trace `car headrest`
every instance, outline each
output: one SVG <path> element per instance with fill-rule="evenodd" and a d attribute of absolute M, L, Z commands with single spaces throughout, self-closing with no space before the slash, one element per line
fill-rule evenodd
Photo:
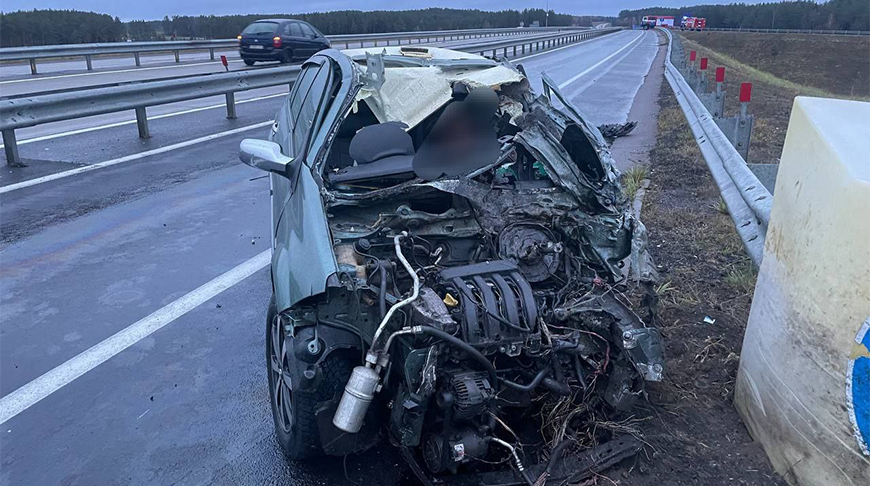
<path fill-rule="evenodd" d="M 390 157 L 401 156 L 413 156 L 415 152 L 412 139 L 403 128 L 406 124 L 389 122 L 365 127 L 358 131 L 351 141 L 349 147 L 349 155 L 359 164 L 367 164 Z"/>

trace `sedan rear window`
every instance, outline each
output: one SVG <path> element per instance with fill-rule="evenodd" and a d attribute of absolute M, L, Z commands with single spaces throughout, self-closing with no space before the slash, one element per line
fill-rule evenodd
<path fill-rule="evenodd" d="M 255 22 L 244 29 L 243 34 L 250 34 L 273 33 L 276 31 L 278 24 L 274 22 Z"/>

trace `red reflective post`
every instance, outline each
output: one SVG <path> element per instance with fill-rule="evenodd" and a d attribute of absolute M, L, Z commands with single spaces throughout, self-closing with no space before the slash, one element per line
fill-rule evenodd
<path fill-rule="evenodd" d="M 747 103 L 751 101 L 752 83 L 741 83 L 740 90 L 739 101 L 742 103 Z"/>
<path fill-rule="evenodd" d="M 695 61 L 697 56 L 697 55 L 696 51 L 690 51 L 690 61 Z"/>
<path fill-rule="evenodd" d="M 708 66 L 708 58 L 701 58 L 700 63 L 700 69 L 702 70 L 706 70 Z"/>
<path fill-rule="evenodd" d="M 751 100 L 752 83 L 741 83 L 739 96 L 740 108 L 740 117 L 744 119 L 747 115 L 748 109 L 748 105 Z"/>
<path fill-rule="evenodd" d="M 228 61 L 226 56 L 224 55 L 222 55 L 220 56 L 221 60 L 221 64 L 225 67 L 226 71 L 228 71 Z"/>
<path fill-rule="evenodd" d="M 715 79 L 717 83 L 721 83 L 724 82 L 725 76 L 725 68 L 723 67 L 717 67 L 715 73 Z"/>

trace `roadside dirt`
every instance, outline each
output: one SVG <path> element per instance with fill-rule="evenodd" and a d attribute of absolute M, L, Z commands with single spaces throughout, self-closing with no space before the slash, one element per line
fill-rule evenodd
<path fill-rule="evenodd" d="M 666 380 L 648 387 L 650 405 L 639 415 L 643 420 L 643 438 L 648 444 L 645 456 L 638 460 L 630 474 L 626 471 L 618 477 L 607 475 L 620 485 L 643 486 L 680 485 L 785 485 L 770 465 L 761 447 L 752 440 L 732 404 L 734 385 L 755 276 L 728 215 L 719 207 L 719 195 L 668 84 L 663 82 L 658 98 L 660 111 L 656 144 L 651 153 L 650 180 L 641 216 L 649 231 L 651 250 L 661 275 L 658 325 L 664 335 L 667 359 Z"/>
<path fill-rule="evenodd" d="M 835 95 L 846 97 L 865 97 L 870 95 L 870 37 L 864 36 L 814 35 L 806 34 L 779 34 L 716 32 L 681 32 L 684 37 L 705 47 L 729 56 L 740 62 L 783 79 L 807 86 L 827 91 Z"/>
<path fill-rule="evenodd" d="M 733 115 L 739 111 L 738 95 L 740 83 L 751 82 L 753 87 L 749 112 L 756 116 L 747 163 L 778 163 L 780 158 L 793 102 L 795 96 L 807 96 L 866 99 L 870 94 L 870 39 L 844 36 L 757 34 L 721 32 L 681 32 L 686 50 L 698 50 L 699 57 L 708 57 L 710 61 L 709 74 L 711 87 L 715 86 L 713 75 L 717 66 L 725 66 L 726 114 Z"/>

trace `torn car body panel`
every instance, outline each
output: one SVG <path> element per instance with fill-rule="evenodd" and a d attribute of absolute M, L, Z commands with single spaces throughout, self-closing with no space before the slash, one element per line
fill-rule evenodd
<path fill-rule="evenodd" d="M 440 49 L 395 48 L 329 52 L 304 69 L 332 69 L 322 93 L 337 93 L 316 103 L 305 150 L 294 140 L 293 95 L 272 136 L 302 159 L 281 181 L 273 179 L 274 237 L 273 274 L 278 320 L 286 332 L 284 350 L 297 365 L 285 368 L 296 393 L 312 393 L 325 399 L 317 401 L 318 450 L 332 454 L 356 453 L 373 435 L 372 428 L 384 427 L 391 442 L 402 450 L 416 476 L 426 485 L 430 476 L 475 469 L 479 462 L 508 460 L 519 474 L 524 470 L 506 429 L 511 409 L 553 406 L 578 410 L 541 426 L 539 439 L 555 447 L 567 434 L 588 434 L 593 444 L 613 439 L 609 432 L 594 427 L 595 420 L 617 416 L 643 397 L 644 381 L 660 381 L 665 374 L 660 333 L 640 319 L 618 293 L 636 273 L 653 282 L 645 230 L 623 195 L 606 140 L 545 78 L 545 96 L 534 96 L 525 77 L 508 63 Z M 353 368 L 338 388 L 326 390 L 336 354 L 349 347 Z M 329 337 L 341 330 L 342 341 L 330 343 Z M 552 93 L 566 108 L 553 106 Z"/>

